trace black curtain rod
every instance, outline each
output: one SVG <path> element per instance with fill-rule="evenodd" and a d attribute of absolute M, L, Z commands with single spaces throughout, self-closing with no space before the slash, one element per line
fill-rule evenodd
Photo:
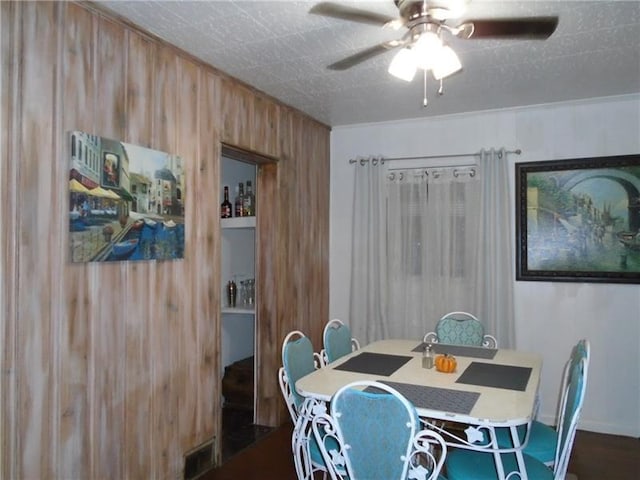
<path fill-rule="evenodd" d="M 480 156 L 480 151 L 475 153 L 454 154 L 442 155 L 414 156 L 410 157 L 393 157 L 389 158 L 383 157 L 372 157 L 374 160 L 383 162 L 390 161 L 415 160 L 442 158 L 467 157 L 471 157 Z M 349 163 L 352 164 L 358 162 L 362 164 L 369 162 L 370 158 L 363 158 L 359 159 L 349 159 Z M 505 153 L 511 154 L 515 154 L 520 155 L 522 152 L 520 148 L 515 150 L 510 150 Z"/>

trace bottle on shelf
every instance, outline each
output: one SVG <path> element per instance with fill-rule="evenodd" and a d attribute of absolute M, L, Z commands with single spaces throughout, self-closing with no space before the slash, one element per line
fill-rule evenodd
<path fill-rule="evenodd" d="M 237 286 L 234 280 L 232 280 L 228 282 L 227 287 L 227 295 L 228 307 L 233 308 L 237 307 L 236 306 L 237 292 Z"/>
<path fill-rule="evenodd" d="M 235 217 L 240 217 L 245 216 L 244 211 L 244 193 L 243 182 L 239 183 L 234 202 L 235 206 Z"/>
<path fill-rule="evenodd" d="M 228 218 L 232 217 L 232 206 L 229 200 L 229 188 L 228 186 L 224 186 L 224 199 L 221 205 L 221 218 Z"/>
<path fill-rule="evenodd" d="M 252 182 L 249 180 L 247 180 L 246 185 L 247 190 L 243 200 L 244 210 L 244 216 L 255 216 L 255 199 L 254 195 L 252 191 Z"/>

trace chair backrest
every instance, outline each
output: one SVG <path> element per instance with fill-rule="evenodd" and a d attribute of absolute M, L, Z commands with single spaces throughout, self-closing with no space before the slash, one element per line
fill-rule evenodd
<path fill-rule="evenodd" d="M 421 431 L 416 410 L 404 397 L 391 387 L 376 382 L 362 381 L 352 383 L 338 390 L 331 400 L 330 415 L 320 414 L 313 419 L 314 434 L 332 477 L 336 479 L 347 478 L 351 480 L 397 480 L 409 478 L 437 479 L 446 455 L 446 444 L 439 434 L 431 430 Z M 362 390 L 372 386 L 376 391 Z"/>
<path fill-rule="evenodd" d="M 585 361 L 584 370 L 585 370 L 584 374 L 585 380 L 588 375 L 588 370 L 590 359 L 590 352 L 591 348 L 589 340 L 585 339 L 580 339 L 574 347 L 572 353 L 572 357 L 578 362 L 582 357 Z"/>
<path fill-rule="evenodd" d="M 560 415 L 558 426 L 558 439 L 555 458 L 554 469 L 554 479 L 560 480 L 565 478 L 579 418 L 583 403 L 587 379 L 586 377 L 589 354 L 587 342 L 587 350 L 582 351 L 587 353 L 583 357 L 581 352 L 571 358 L 568 376 L 568 381 L 563 393 L 562 408 Z"/>
<path fill-rule="evenodd" d="M 497 348 L 497 341 L 492 335 L 485 335 L 483 324 L 473 315 L 469 313 L 456 311 L 444 315 L 438 322 L 436 326 L 436 335 L 439 343 L 460 345 L 483 346 L 487 346 L 493 348 Z"/>
<path fill-rule="evenodd" d="M 304 400 L 294 387 L 297 380 L 314 371 L 316 367 L 316 360 L 312 345 L 310 341 L 302 332 L 296 330 L 291 332 L 285 337 L 282 347 L 282 360 L 283 366 L 279 369 L 278 377 L 281 390 L 291 417 L 294 424 L 297 419 L 299 410 Z"/>
<path fill-rule="evenodd" d="M 572 349 L 571 354 L 565 365 L 560 390 L 560 397 L 557 411 L 558 421 L 556 425 L 556 430 L 559 431 L 562 422 L 561 421 L 565 406 L 565 392 L 569 384 L 571 371 L 581 359 L 584 359 L 584 377 L 587 378 L 590 358 L 590 342 L 586 339 L 580 339 Z"/>
<path fill-rule="evenodd" d="M 352 337 L 350 328 L 338 319 L 333 319 L 326 324 L 323 333 L 324 355 L 323 355 L 325 363 L 330 363 L 346 355 L 359 348 L 359 343 Z"/>
<path fill-rule="evenodd" d="M 326 473 L 327 469 L 313 438 L 310 417 L 319 403 L 311 398 L 306 400 L 296 391 L 295 383 L 302 377 L 312 372 L 321 365 L 320 356 L 314 352 L 311 342 L 302 332 L 296 330 L 289 333 L 283 341 L 282 350 L 282 359 L 283 365 L 278 372 L 279 385 L 293 423 L 295 427 L 292 436 L 292 449 L 297 478 L 304 479 L 314 478 L 314 472 L 321 471 Z"/>

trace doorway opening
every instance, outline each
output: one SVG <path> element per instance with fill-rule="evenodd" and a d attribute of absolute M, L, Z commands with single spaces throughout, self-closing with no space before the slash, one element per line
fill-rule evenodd
<path fill-rule="evenodd" d="M 259 231 L 259 224 L 257 220 L 263 211 L 258 200 L 261 196 L 260 169 L 265 163 L 264 157 L 223 144 L 221 159 L 221 186 L 220 193 L 221 217 L 221 297 L 220 335 L 222 402 L 220 456 L 222 463 L 269 433 L 273 428 L 258 424 L 259 400 L 258 396 L 260 348 L 260 300 L 261 286 Z"/>

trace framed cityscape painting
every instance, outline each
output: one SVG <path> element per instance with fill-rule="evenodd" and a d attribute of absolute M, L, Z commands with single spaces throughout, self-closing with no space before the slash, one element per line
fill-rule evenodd
<path fill-rule="evenodd" d="M 521 163 L 516 163 L 516 280 L 626 283 L 640 283 L 640 155 L 619 156 Z"/>
<path fill-rule="evenodd" d="M 69 200 L 68 216 L 69 232 L 69 252 L 71 262 L 100 262 L 144 260 L 167 260 L 184 258 L 185 230 L 185 177 L 181 158 L 167 153 L 94 135 L 80 131 L 74 131 L 69 134 L 70 167 L 68 180 Z"/>

